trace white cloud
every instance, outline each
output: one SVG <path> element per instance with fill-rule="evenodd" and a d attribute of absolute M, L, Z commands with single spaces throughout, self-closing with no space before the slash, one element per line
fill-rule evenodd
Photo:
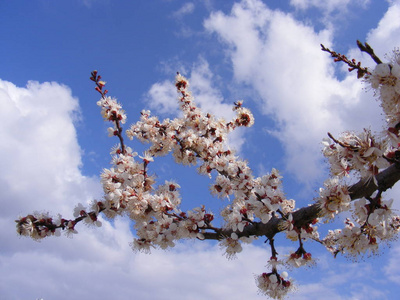
<path fill-rule="evenodd" d="M 399 244 L 392 248 L 391 248 L 389 252 L 390 258 L 387 264 L 383 269 L 385 274 L 388 279 L 398 285 L 400 285 L 400 271 L 398 267 L 400 262 L 400 246 Z"/>
<path fill-rule="evenodd" d="M 71 216 L 73 208 L 78 202 L 86 202 L 100 195 L 100 186 L 97 179 L 85 177 L 81 173 L 81 150 L 78 144 L 74 123 L 78 120 L 79 114 L 78 100 L 72 96 L 70 89 L 57 83 L 48 83 L 29 82 L 25 88 L 17 87 L 13 83 L 0 80 L 0 100 L 2 107 L 0 114 L 2 125 L 0 129 L 0 168 L 0 199 L 2 206 L 0 213 L 1 233 L 0 259 L 2 266 L 0 292 L 0 298 L 5 299 L 15 298 L 17 293 L 26 293 L 19 298 L 34 298 L 30 291 L 40 287 L 42 291 L 46 291 L 46 283 L 53 280 L 49 262 L 58 261 L 58 268 L 64 267 L 69 258 L 68 248 L 79 254 L 74 248 L 54 239 L 49 243 L 35 243 L 31 240 L 18 238 L 14 220 L 19 216 L 26 215 L 35 211 L 49 211 L 53 213 L 60 213 L 67 218 Z M 48 289 L 54 289 L 49 284 Z M 11 286 L 16 287 L 13 292 Z"/>
<path fill-rule="evenodd" d="M 400 48 L 400 1 L 392 1 L 391 5 L 383 17 L 380 21 L 377 27 L 369 32 L 367 39 L 368 43 L 372 46 L 378 55 L 383 59 L 383 55 L 396 48 Z"/>
<path fill-rule="evenodd" d="M 318 9 L 321 13 L 320 19 L 325 25 L 331 27 L 334 31 L 335 27 L 339 27 L 341 22 L 347 22 L 346 18 L 350 15 L 359 10 L 367 8 L 371 0 L 332 0 L 328 1 L 310 0 L 291 0 L 290 3 L 297 11 L 303 11 L 308 10 L 314 8 Z"/>
<path fill-rule="evenodd" d="M 374 285 L 370 285 L 362 281 L 366 273 L 354 272 L 355 267 L 353 268 L 345 268 L 339 268 L 335 270 L 339 273 L 335 275 L 331 274 L 323 274 L 322 278 L 320 278 L 318 282 L 308 283 L 299 286 L 298 291 L 294 293 L 293 299 L 300 300 L 314 299 L 335 300 L 346 300 L 377 299 L 391 299 L 386 296 L 386 291 Z M 371 275 L 371 271 L 362 267 L 357 267 Z M 333 282 L 337 279 L 335 277 L 341 278 L 340 282 Z"/>
<path fill-rule="evenodd" d="M 2 106 L 0 113 L 2 124 L 0 128 L 0 138 L 2 142 L 0 146 L 1 167 L 3 171 L 0 175 L 0 183 L 2 196 L 2 201 L 8 201 L 7 207 L 0 212 L 1 216 L 10 216 L 12 209 L 14 217 L 18 214 L 30 213 L 34 210 L 47 209 L 54 209 L 61 213 L 71 213 L 65 210 L 67 204 L 72 205 L 79 201 L 86 201 L 90 196 L 85 188 L 89 185 L 92 190 L 94 184 L 92 179 L 82 176 L 80 171 L 81 161 L 81 150 L 77 142 L 76 133 L 74 123 L 79 115 L 79 108 L 77 99 L 71 96 L 71 92 L 67 87 L 54 83 L 45 83 L 29 82 L 26 88 L 20 88 L 7 81 L 0 81 L 0 94 Z"/>
<path fill-rule="evenodd" d="M 234 116 L 234 112 L 232 110 L 234 100 L 232 100 L 230 104 L 225 101 L 221 92 L 218 88 L 219 84 L 217 79 L 210 69 L 208 62 L 204 59 L 200 58 L 198 62 L 194 64 L 192 68 L 189 80 L 192 91 L 195 98 L 195 102 L 201 107 L 203 111 L 212 113 L 219 117 L 223 118 L 227 120 L 231 120 Z"/>
<path fill-rule="evenodd" d="M 154 250 L 150 255 L 133 253 L 128 244 L 131 239 L 131 233 L 128 222 L 118 219 L 113 228 L 107 221 L 102 228 L 93 228 L 81 227 L 78 234 L 72 240 L 64 237 L 51 238 L 39 243 L 26 239 L 6 239 L 19 247 L 8 252 L 2 251 L 0 258 L 1 269 L 0 276 L 0 299 L 69 299 L 73 298 L 98 299 L 154 299 L 176 299 L 176 295 L 184 299 L 243 299 L 248 297 L 252 299 L 265 299 L 258 295 L 253 275 L 264 271 L 264 264 L 260 262 L 265 260 L 266 252 L 264 248 L 247 245 L 237 259 L 228 261 L 219 247 L 212 243 L 196 241 L 179 244 L 173 249 L 169 251 Z"/>
<path fill-rule="evenodd" d="M 195 9 L 195 7 L 194 3 L 190 2 L 186 2 L 180 9 L 174 12 L 173 16 L 177 18 L 182 18 L 182 17 L 193 13 Z"/>
<path fill-rule="evenodd" d="M 178 109 L 179 111 L 177 96 L 176 88 L 172 81 L 167 80 L 153 84 L 145 96 L 145 100 L 151 110 L 157 114 L 168 115 L 174 115 L 178 114 Z"/>
<path fill-rule="evenodd" d="M 246 0 L 234 5 L 230 14 L 226 15 L 220 12 L 213 13 L 205 23 L 206 30 L 217 34 L 221 41 L 230 47 L 229 55 L 232 60 L 234 75 L 238 82 L 248 84 L 258 92 L 262 99 L 263 112 L 276 120 L 277 127 L 271 131 L 284 145 L 287 170 L 296 175 L 301 182 L 309 184 L 320 178 L 323 173 L 319 143 L 326 135 L 328 131 L 336 135 L 345 130 L 360 129 L 371 124 L 380 124 L 381 117 L 375 113 L 378 108 L 376 101 L 369 99 L 373 97 L 364 94 L 362 84 L 354 79 L 355 74 L 351 74 L 342 81 L 335 78 L 333 64 L 330 56 L 320 50 L 319 44 L 322 43 L 329 47 L 332 43 L 332 32 L 328 30 L 316 31 L 310 26 L 296 20 L 292 15 L 268 9 L 260 0 Z"/>
<path fill-rule="evenodd" d="M 350 5 L 358 5 L 364 8 L 371 0 L 358 0 L 354 1 L 350 0 L 332 0 L 328 1 L 308 0 L 290 0 L 290 4 L 296 8 L 304 10 L 309 9 L 315 7 L 324 11 L 328 13 L 332 13 L 334 11 L 346 12 L 349 8 Z"/>

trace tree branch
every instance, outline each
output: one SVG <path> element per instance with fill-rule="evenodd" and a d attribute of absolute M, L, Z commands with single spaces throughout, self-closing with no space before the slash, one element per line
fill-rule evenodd
<path fill-rule="evenodd" d="M 349 192 L 351 200 L 355 200 L 364 197 L 370 197 L 376 190 L 385 191 L 388 189 L 393 187 L 396 182 L 400 180 L 400 164 L 395 163 L 375 176 L 376 182 L 371 178 L 362 179 L 355 184 L 349 187 Z M 230 236 L 234 231 L 239 237 L 264 236 L 271 239 L 278 233 L 286 229 L 285 224 L 287 221 L 283 218 L 273 217 L 270 221 L 265 224 L 261 222 L 255 222 L 246 226 L 242 232 L 230 230 L 225 230 L 221 229 L 220 233 L 204 233 L 205 240 L 206 239 L 220 240 L 227 236 Z M 294 226 L 300 228 L 312 223 L 315 219 L 319 217 L 320 210 L 318 202 L 309 206 L 301 208 L 293 213 L 292 212 Z"/>
<path fill-rule="evenodd" d="M 377 57 L 372 48 L 368 43 L 362 44 L 358 39 L 357 41 L 357 45 L 362 52 L 365 52 L 370 55 L 371 58 L 378 64 L 382 64 L 382 61 Z"/>
<path fill-rule="evenodd" d="M 371 75 L 367 68 L 365 68 L 361 67 L 361 62 L 356 62 L 355 59 L 350 60 L 344 55 L 331 50 L 323 45 L 322 43 L 321 45 L 321 50 L 330 53 L 332 57 L 333 57 L 335 62 L 339 62 L 341 61 L 347 64 L 349 67 L 348 71 L 350 72 L 356 70 L 357 70 L 357 76 L 359 79 L 364 77 L 364 75 Z M 364 50 L 360 50 L 366 52 L 371 55 L 371 53 Z M 361 44 L 360 42 L 361 46 L 364 46 Z M 366 49 L 365 47 L 362 49 Z M 371 47 L 372 53 L 373 51 Z"/>

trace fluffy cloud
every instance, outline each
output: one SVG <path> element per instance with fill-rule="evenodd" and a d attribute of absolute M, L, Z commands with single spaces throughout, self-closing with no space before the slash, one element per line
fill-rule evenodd
<path fill-rule="evenodd" d="M 398 285 L 400 285 L 400 272 L 398 266 L 400 262 L 400 245 L 396 245 L 396 247 L 391 248 L 390 251 L 390 258 L 388 263 L 384 268 L 384 272 L 388 279 Z"/>
<path fill-rule="evenodd" d="M 377 54 L 381 56 L 381 58 L 389 51 L 395 48 L 399 49 L 398 48 L 400 44 L 400 1 L 392 1 L 389 8 L 383 17 L 378 24 L 377 28 L 371 30 L 368 35 L 367 40 L 369 44 L 373 47 Z"/>
<path fill-rule="evenodd" d="M 2 105 L 0 116 L 2 123 L 0 130 L 0 164 L 2 171 L 0 175 L 0 200 L 2 204 L 0 215 L 1 230 L 0 234 L 2 242 L 0 259 L 4 268 L 10 268 L 9 272 L 1 272 L 1 298 L 10 299 L 15 296 L 11 291 L 6 298 L 4 293 L 10 290 L 11 285 L 16 287 L 15 293 L 19 289 L 29 292 L 28 287 L 38 285 L 44 288 L 42 283 L 34 283 L 41 280 L 34 273 L 47 271 L 42 264 L 48 259 L 51 251 L 58 249 L 60 255 L 65 254 L 64 249 L 59 248 L 61 244 L 55 243 L 48 249 L 44 247 L 44 243 L 36 247 L 31 240 L 21 239 L 17 237 L 14 220 L 20 215 L 25 215 L 35 211 L 49 210 L 55 213 L 62 213 L 67 217 L 71 216 L 73 206 L 79 202 L 85 202 L 100 194 L 100 187 L 96 180 L 83 176 L 80 171 L 81 159 L 81 150 L 77 142 L 76 132 L 74 124 L 79 118 L 79 108 L 77 99 L 72 96 L 70 90 L 65 86 L 55 83 L 47 83 L 29 82 L 26 87 L 20 88 L 9 82 L 0 80 L 0 101 Z M 21 277 L 31 272 L 30 280 L 20 282 Z M 28 262 L 37 266 L 29 270 Z M 10 285 L 10 280 L 15 283 Z"/>
<path fill-rule="evenodd" d="M 348 0 L 334 0 L 328 1 L 308 0 L 291 0 L 289 3 L 297 9 L 305 10 L 314 7 L 323 10 L 326 14 L 330 14 L 334 11 L 346 12 L 350 5 L 354 5 L 365 6 L 371 1 L 369 0 L 358 0 L 354 1 Z"/>
<path fill-rule="evenodd" d="M 178 115 L 179 109 L 177 99 L 177 95 L 176 88 L 172 81 L 167 80 L 160 82 L 154 83 L 150 88 L 146 95 L 145 99 L 149 108 L 157 114 L 164 115 Z"/>
<path fill-rule="evenodd" d="M 190 2 L 187 2 L 178 10 L 172 15 L 177 18 L 181 18 L 186 15 L 194 13 L 195 7 L 194 3 Z"/>
<path fill-rule="evenodd" d="M 18 214 L 29 213 L 33 210 L 43 209 L 49 206 L 61 213 L 71 213 L 65 210 L 65 205 L 80 201 L 86 201 L 89 196 L 86 188 L 94 184 L 92 180 L 81 175 L 81 150 L 78 144 L 74 124 L 79 118 L 78 100 L 72 96 L 70 91 L 67 87 L 54 83 L 47 83 L 29 82 L 26 88 L 20 88 L 7 81 L 0 81 L 0 94 L 2 106 L 0 116 L 3 123 L 0 129 L 0 138 L 2 142 L 0 146 L 0 153 L 2 170 L 7 170 L 0 173 L 0 182 L 2 197 L 2 201 L 8 200 L 8 206 L 0 212 L 0 216 L 15 216 L 16 209 Z"/>
<path fill-rule="evenodd" d="M 269 131 L 283 143 L 287 159 L 285 167 L 303 183 L 310 184 L 322 176 L 321 156 L 319 144 L 328 131 L 336 135 L 344 130 L 355 129 L 372 124 L 381 124 L 381 117 L 375 113 L 379 108 L 371 96 L 365 95 L 362 84 L 355 79 L 353 74 L 348 75 L 341 81 L 336 78 L 334 66 L 330 56 L 320 50 L 319 44 L 322 43 L 329 47 L 333 44 L 331 30 L 315 31 L 314 27 L 298 21 L 290 14 L 271 10 L 258 0 L 246 0 L 234 5 L 230 14 L 219 12 L 213 13 L 205 23 L 206 29 L 212 33 L 216 33 L 220 40 L 230 47 L 229 56 L 232 62 L 234 75 L 237 81 L 251 86 L 257 91 L 262 99 L 262 111 L 276 121 L 277 127 Z"/>
<path fill-rule="evenodd" d="M 296 12 L 304 12 L 308 10 L 314 9 L 318 9 L 319 20 L 326 26 L 334 30 L 340 31 L 340 27 L 342 22 L 347 23 L 346 18 L 350 15 L 360 10 L 368 8 L 368 4 L 372 1 L 368 0 L 333 0 L 329 1 L 307 0 L 291 0 L 290 5 L 295 8 Z"/>

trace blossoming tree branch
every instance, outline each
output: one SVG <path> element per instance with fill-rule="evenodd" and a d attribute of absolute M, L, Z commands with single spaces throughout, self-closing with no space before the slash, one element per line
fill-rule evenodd
<path fill-rule="evenodd" d="M 110 219 L 119 216 L 127 216 L 133 221 L 136 234 L 131 246 L 135 250 L 149 252 L 151 248 L 163 248 L 174 247 L 176 241 L 183 239 L 218 240 L 229 258 L 242 251 L 242 243 L 249 243 L 261 237 L 266 238 L 270 248 L 268 270 L 256 277 L 256 283 L 261 292 L 273 298 L 282 298 L 294 287 L 285 268 L 306 266 L 314 263 L 311 253 L 306 250 L 306 241 L 311 240 L 321 243 L 334 255 L 342 254 L 356 256 L 377 252 L 380 243 L 394 239 L 400 228 L 400 217 L 391 210 L 392 200 L 383 199 L 384 192 L 400 179 L 400 51 L 394 51 L 390 62 L 382 63 L 369 45 L 358 42 L 360 50 L 368 53 L 377 64 L 373 71 L 362 67 L 360 63 L 350 59 L 321 45 L 323 51 L 328 52 L 335 60 L 347 64 L 350 71 L 356 70 L 358 78 L 362 79 L 375 90 L 386 119 L 386 126 L 380 134 L 374 134 L 366 129 L 360 133 L 346 132 L 337 138 L 328 133 L 328 138 L 323 141 L 323 153 L 330 165 L 331 177 L 327 179 L 313 203 L 306 207 L 296 209 L 294 200 L 287 199 L 281 187 L 281 177 L 276 169 L 261 177 L 255 177 L 247 162 L 236 156 L 226 143 L 228 135 L 237 128 L 253 126 L 254 116 L 239 100 L 233 107 L 237 117 L 228 122 L 201 110 L 196 104 L 189 90 L 189 83 L 181 74 L 177 74 L 175 84 L 182 117 L 178 118 L 161 120 L 144 110 L 138 122 L 132 125 L 124 132 L 122 126 L 126 123 L 127 117 L 120 104 L 114 98 L 107 96 L 105 85 L 97 71 L 93 71 L 90 78 L 96 85 L 96 90 L 102 95 L 98 103 L 104 119 L 113 125 L 107 131 L 119 140 L 119 145 L 112 149 L 112 167 L 103 171 L 101 179 L 105 195 L 103 199 L 94 201 L 89 207 L 79 204 L 75 207 L 73 219 L 67 219 L 61 216 L 53 217 L 46 213 L 34 213 L 17 220 L 17 233 L 39 239 L 65 232 L 69 234 L 77 233 L 75 227 L 81 222 L 102 226 L 98 218 L 100 212 Z M 157 185 L 151 173 L 151 167 L 157 157 L 172 154 L 177 164 L 196 166 L 199 174 L 207 176 L 212 180 L 211 193 L 223 199 L 229 198 L 228 204 L 222 211 L 223 227 L 216 227 L 213 223 L 215 215 L 203 205 L 184 212 L 180 208 L 181 201 L 178 183 L 170 181 Z M 344 211 L 351 211 L 351 218 L 346 218 L 342 229 L 330 230 L 325 238 L 319 236 L 317 222 L 327 223 Z M 298 244 L 297 251 L 278 256 L 274 238 L 278 233 L 285 233 L 287 238 Z M 125 137 L 150 144 L 148 148 L 141 157 L 126 144 Z M 347 184 L 349 176 L 356 179 L 352 185 Z"/>

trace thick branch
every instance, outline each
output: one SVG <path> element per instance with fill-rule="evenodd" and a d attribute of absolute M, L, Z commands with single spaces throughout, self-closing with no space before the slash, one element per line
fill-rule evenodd
<path fill-rule="evenodd" d="M 375 182 L 372 178 L 364 179 L 349 187 L 349 191 L 351 199 L 354 200 L 364 197 L 370 197 L 376 190 L 385 191 L 388 189 L 393 187 L 396 182 L 400 180 L 400 165 L 396 163 L 392 165 L 383 171 L 376 175 L 377 186 Z M 260 236 L 264 236 L 270 239 L 274 237 L 278 233 L 284 230 L 286 221 L 282 218 L 273 217 L 268 223 L 264 224 L 260 222 L 255 222 L 246 226 L 242 232 L 236 231 L 235 232 L 239 237 Z M 309 224 L 319 217 L 320 210 L 319 206 L 316 202 L 315 204 L 299 209 L 292 214 L 295 227 L 300 228 Z M 227 236 L 231 236 L 232 230 L 221 230 L 220 233 L 204 233 L 205 239 L 212 239 L 219 240 Z"/>

